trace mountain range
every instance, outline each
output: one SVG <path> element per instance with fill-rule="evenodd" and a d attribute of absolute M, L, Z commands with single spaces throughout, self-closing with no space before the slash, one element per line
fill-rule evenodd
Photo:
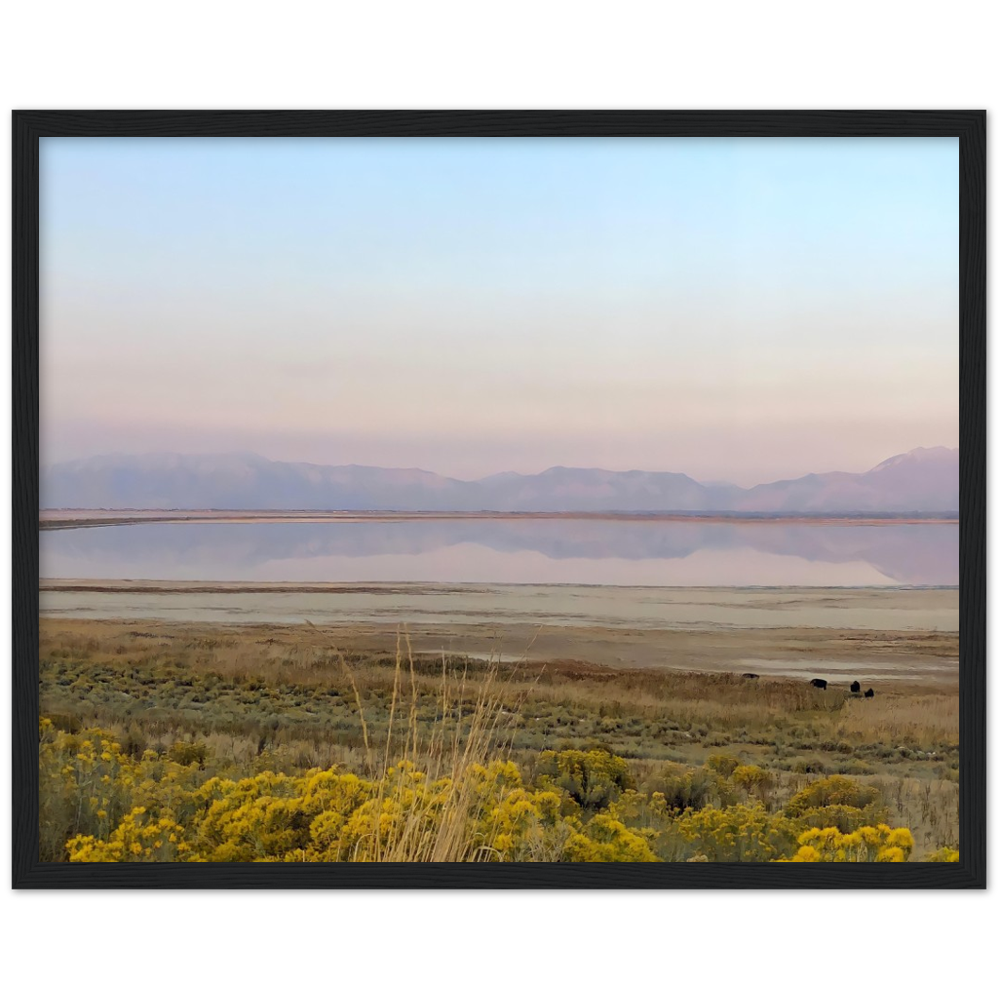
<path fill-rule="evenodd" d="M 744 488 L 726 483 L 701 483 L 681 473 L 554 467 L 537 474 L 502 473 L 471 481 L 446 477 L 418 469 L 391 469 L 360 465 L 332 466 L 274 461 L 248 453 L 193 455 L 166 453 L 101 456 L 52 464 L 42 469 L 40 486 L 42 508 L 118 509 L 335 510 L 566 512 L 943 513 L 959 510 L 959 449 L 919 448 L 890 458 L 864 473 L 828 472 Z"/>

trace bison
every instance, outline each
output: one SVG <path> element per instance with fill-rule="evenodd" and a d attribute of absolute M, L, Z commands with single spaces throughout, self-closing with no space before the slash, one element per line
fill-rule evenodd
<path fill-rule="evenodd" d="M 829 684 L 825 679 L 811 679 L 811 685 L 817 688 L 825 690 Z"/>
<path fill-rule="evenodd" d="M 864 693 L 864 698 L 873 698 L 875 693 L 873 689 L 869 687 Z"/>
<path fill-rule="evenodd" d="M 850 685 L 850 690 L 852 694 L 857 694 L 861 692 L 861 686 L 859 682 L 855 681 Z"/>
<path fill-rule="evenodd" d="M 748 679 L 759 679 L 759 674 L 747 672 L 742 674 L 742 677 Z"/>

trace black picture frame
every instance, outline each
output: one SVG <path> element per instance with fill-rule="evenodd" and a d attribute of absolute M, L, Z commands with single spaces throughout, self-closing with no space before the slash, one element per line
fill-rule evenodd
<path fill-rule="evenodd" d="M 12 880 L 14 888 L 205 888 L 476 888 L 677 889 L 714 888 L 984 888 L 986 880 L 986 113 L 962 111 L 331 111 L 13 111 L 13 420 L 12 571 L 13 795 Z M 39 240 L 39 138 L 56 136 L 237 137 L 330 136 L 640 136 L 799 137 L 912 136 L 958 137 L 960 153 L 960 691 L 960 862 L 950 864 L 858 865 L 704 864 L 355 864 L 347 863 L 217 864 L 43 864 L 38 861 L 38 764 Z"/>

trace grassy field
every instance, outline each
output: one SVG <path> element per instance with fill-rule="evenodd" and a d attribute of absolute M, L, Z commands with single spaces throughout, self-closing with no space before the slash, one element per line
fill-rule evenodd
<path fill-rule="evenodd" d="M 305 626 L 233 626 L 43 620 L 41 627 L 41 714 L 52 722 L 46 738 L 55 758 L 70 751 L 92 729 L 102 730 L 138 784 L 157 761 L 188 770 L 176 777 L 187 796 L 212 779 L 234 782 L 275 774 L 293 782 L 318 771 L 353 775 L 385 796 L 387 775 L 404 759 L 432 780 L 457 781 L 455 768 L 503 763 L 514 768 L 525 795 L 558 794 L 578 828 L 562 837 L 582 836 L 601 815 L 642 834 L 655 857 L 634 860 L 716 860 L 710 837 L 688 836 L 678 825 L 707 810 L 758 809 L 757 822 L 790 822 L 794 827 L 772 837 L 771 853 L 787 854 L 807 828 L 785 813 L 796 796 L 829 776 L 842 776 L 877 795 L 860 807 L 868 821 L 910 830 L 914 860 L 957 845 L 958 707 L 955 687 L 886 685 L 871 699 L 852 697 L 845 685 L 819 690 L 797 679 L 745 678 L 738 674 L 616 669 L 578 662 L 518 663 L 409 655 L 404 637 L 387 637 L 385 653 L 338 650 L 320 630 Z M 51 814 L 63 816 L 45 842 L 58 857 L 62 835 L 107 833 L 99 822 L 92 831 L 65 820 L 65 803 Z M 581 768 L 613 791 L 591 801 L 567 775 Z"/>

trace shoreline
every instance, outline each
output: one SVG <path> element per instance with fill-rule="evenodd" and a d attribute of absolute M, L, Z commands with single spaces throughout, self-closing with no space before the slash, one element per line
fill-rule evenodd
<path fill-rule="evenodd" d="M 653 523 L 697 523 L 754 525 L 803 524 L 823 526 L 950 525 L 959 523 L 958 516 L 879 513 L 867 514 L 800 513 L 678 512 L 537 512 L 469 511 L 399 511 L 149 510 L 134 509 L 99 510 L 82 509 L 48 509 L 39 511 L 39 530 L 63 530 L 154 523 L 164 524 L 381 523 L 416 521 L 493 520 L 546 520 L 637 521 Z"/>
<path fill-rule="evenodd" d="M 927 592 L 956 592 L 961 588 L 956 584 L 931 585 L 927 584 L 794 585 L 763 584 L 759 585 L 678 585 L 559 583 L 515 583 L 486 581 L 466 582 L 367 580 L 340 582 L 190 580 L 43 578 L 39 580 L 39 592 L 94 593 L 268 593 L 382 593 L 389 594 L 432 593 L 485 593 L 503 589 L 578 589 L 585 590 L 693 592 L 784 592 L 788 591 L 883 592 L 908 591 Z"/>

